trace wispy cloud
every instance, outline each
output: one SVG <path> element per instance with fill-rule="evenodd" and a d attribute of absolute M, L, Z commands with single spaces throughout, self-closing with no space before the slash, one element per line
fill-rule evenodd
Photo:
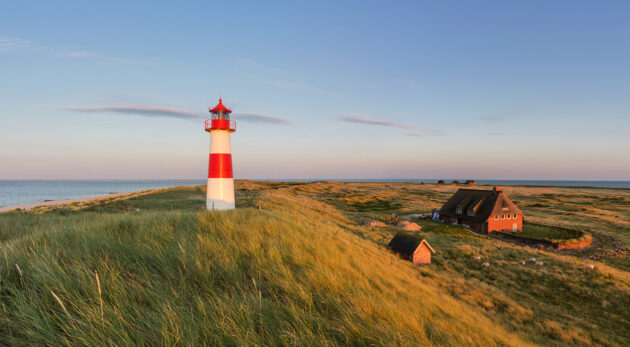
<path fill-rule="evenodd" d="M 121 114 L 148 117 L 163 117 L 190 120 L 199 120 L 207 118 L 208 115 L 200 114 L 177 108 L 158 106 L 95 106 L 75 106 L 53 105 L 44 105 L 48 107 L 74 112 L 86 113 Z M 272 124 L 282 124 L 286 125 L 293 124 L 290 119 L 275 116 L 256 113 L 235 113 L 231 116 L 236 120 L 247 122 L 265 123 Z"/>
<path fill-rule="evenodd" d="M 148 117 L 165 117 L 189 120 L 196 120 L 203 119 L 203 116 L 185 110 L 168 107 L 152 106 L 100 106 L 98 107 L 82 106 L 46 105 L 49 107 L 75 112 L 88 113 L 115 113 Z"/>
<path fill-rule="evenodd" d="M 85 51 L 70 51 L 65 53 L 66 56 L 81 58 L 100 57 L 103 55 L 97 53 Z"/>
<path fill-rule="evenodd" d="M 500 123 L 505 122 L 507 121 L 507 117 L 504 115 L 482 115 L 484 116 L 479 116 L 478 119 L 483 122 L 492 123 Z"/>
<path fill-rule="evenodd" d="M 303 91 L 314 93 L 332 95 L 330 91 L 315 87 L 303 84 L 283 81 L 263 81 L 262 84 L 277 88 L 284 89 L 292 90 Z"/>
<path fill-rule="evenodd" d="M 270 86 L 275 88 L 307 92 L 312 93 L 332 95 L 330 91 L 303 83 L 295 82 L 296 78 L 290 73 L 284 69 L 261 62 L 250 58 L 236 57 L 235 61 L 252 71 L 257 77 L 253 78 L 259 80 L 257 83 L 264 85 Z"/>
<path fill-rule="evenodd" d="M 517 110 L 515 111 L 511 111 L 493 114 L 488 114 L 479 116 L 478 119 L 483 122 L 492 123 L 502 123 L 510 121 L 513 118 L 517 117 L 522 114 L 522 112 Z"/>
<path fill-rule="evenodd" d="M 400 128 L 408 130 L 419 130 L 419 128 L 415 126 L 398 123 L 393 122 L 389 121 L 381 120 L 374 119 L 362 114 L 352 114 L 348 116 L 345 116 L 338 118 L 342 121 L 354 123 L 374 125 L 380 126 Z"/>
<path fill-rule="evenodd" d="M 24 52 L 28 53 L 67 57 L 71 58 L 88 59 L 99 62 L 129 62 L 129 60 L 108 56 L 97 52 L 95 52 L 57 46 L 51 46 L 34 42 L 29 40 L 18 38 L 4 36 L 0 36 L 0 52 Z"/>
<path fill-rule="evenodd" d="M 61 51 L 61 55 L 73 58 L 84 59 L 91 59 L 96 61 L 105 62 L 129 62 L 130 60 L 114 57 L 108 56 L 100 53 L 88 51 L 80 50 L 71 50 L 69 51 Z"/>
<path fill-rule="evenodd" d="M 278 124 L 289 125 L 293 123 L 290 119 L 274 116 L 255 113 L 233 113 L 233 119 L 248 122 L 263 123 Z"/>
<path fill-rule="evenodd" d="M 32 45 L 31 41 L 21 39 L 17 38 L 4 36 L 0 36 L 0 52 L 13 51 L 33 46 Z"/>
<path fill-rule="evenodd" d="M 286 71 L 280 68 L 273 66 L 248 58 L 240 57 L 236 57 L 235 60 L 239 63 L 256 72 L 260 73 L 276 75 L 290 75 Z"/>
<path fill-rule="evenodd" d="M 428 136 L 440 136 L 444 134 L 441 130 L 424 129 L 416 126 L 405 124 L 382 120 L 375 119 L 367 115 L 355 113 L 347 116 L 339 117 L 339 120 L 347 122 L 372 125 L 397 128 L 408 130 L 412 131 L 402 134 L 405 136 L 417 137 Z"/>

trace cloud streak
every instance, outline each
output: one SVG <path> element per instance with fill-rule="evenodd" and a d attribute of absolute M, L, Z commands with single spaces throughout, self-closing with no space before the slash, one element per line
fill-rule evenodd
<path fill-rule="evenodd" d="M 303 91 L 312 93 L 332 95 L 333 94 L 329 91 L 322 89 L 303 84 L 289 82 L 281 81 L 267 81 L 265 82 L 261 82 L 262 84 L 270 86 L 275 88 L 292 90 Z"/>
<path fill-rule="evenodd" d="M 14 51 L 19 49 L 31 47 L 32 43 L 29 41 L 17 38 L 2 36 L 0 36 L 0 52 Z"/>
<path fill-rule="evenodd" d="M 398 123 L 384 120 L 380 120 L 374 119 L 366 115 L 360 114 L 350 114 L 350 115 L 337 118 L 341 121 L 353 123 L 373 125 L 387 127 L 399 128 L 401 129 L 410 130 L 410 132 L 405 133 L 402 135 L 411 137 L 434 136 L 440 136 L 444 134 L 442 130 L 434 130 L 424 129 L 411 125 Z"/>
<path fill-rule="evenodd" d="M 10 53 L 24 52 L 33 54 L 37 54 L 57 56 L 81 59 L 90 59 L 97 62 L 129 62 L 129 60 L 108 56 L 100 53 L 63 47 L 42 45 L 29 40 L 5 36 L 0 36 L 0 52 Z"/>
<path fill-rule="evenodd" d="M 391 127 L 399 128 L 409 130 L 419 130 L 419 128 L 414 126 L 382 120 L 377 120 L 361 114 L 353 114 L 348 116 L 340 117 L 339 120 L 346 122 L 374 125 L 380 126 Z"/>
<path fill-rule="evenodd" d="M 190 120 L 197 120 L 205 118 L 200 115 L 187 111 L 175 108 L 155 106 L 102 106 L 96 107 L 76 106 L 49 105 L 49 107 L 75 112 L 86 113 L 114 113 L 132 115 L 147 117 L 163 117 Z"/>
<path fill-rule="evenodd" d="M 279 75 L 288 76 L 289 74 L 284 70 L 280 68 L 263 63 L 252 59 L 241 57 L 236 57 L 234 60 L 250 69 L 263 74 L 273 75 L 275 76 Z"/>
<path fill-rule="evenodd" d="M 490 123 L 502 123 L 509 122 L 512 118 L 517 117 L 522 113 L 519 111 L 512 111 L 510 112 L 501 113 L 495 114 L 487 114 L 477 117 L 480 121 Z"/>
<path fill-rule="evenodd" d="M 234 120 L 247 122 L 260 123 L 276 124 L 285 125 L 289 125 L 293 122 L 289 119 L 275 116 L 267 115 L 256 113 L 233 113 Z"/>
<path fill-rule="evenodd" d="M 59 53 L 63 56 L 80 59 L 91 59 L 100 62 L 129 62 L 129 60 L 108 56 L 100 53 L 88 51 L 80 50 L 71 50 L 69 51 L 63 51 Z"/>
<path fill-rule="evenodd" d="M 478 117 L 480 121 L 488 123 L 500 123 L 505 122 L 507 121 L 507 117 L 503 115 L 484 115 L 479 117 Z"/>
<path fill-rule="evenodd" d="M 53 105 L 46 105 L 46 106 L 57 109 L 80 113 L 87 113 L 120 114 L 147 117 L 161 117 L 188 120 L 197 120 L 206 119 L 208 115 L 194 113 L 186 110 L 169 107 L 155 106 L 98 106 L 94 107 L 88 106 L 75 106 Z M 290 119 L 257 113 L 235 113 L 232 115 L 235 120 L 246 122 L 274 124 L 281 125 L 289 125 L 293 123 Z"/>

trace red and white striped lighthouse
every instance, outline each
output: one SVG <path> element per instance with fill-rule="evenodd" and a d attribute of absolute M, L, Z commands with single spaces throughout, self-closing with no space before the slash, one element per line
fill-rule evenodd
<path fill-rule="evenodd" d="M 226 210 L 235 208 L 234 187 L 232 165 L 230 134 L 236 131 L 236 127 L 235 122 L 230 119 L 231 110 L 222 104 L 222 100 L 220 97 L 218 105 L 210 109 L 211 117 L 205 121 L 205 130 L 211 134 L 211 140 L 208 176 L 206 205 L 208 210 Z"/>

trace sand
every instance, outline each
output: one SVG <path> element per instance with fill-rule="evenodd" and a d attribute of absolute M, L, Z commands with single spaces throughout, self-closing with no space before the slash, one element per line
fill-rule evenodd
<path fill-rule="evenodd" d="M 411 222 L 407 221 L 400 221 L 396 226 L 396 227 L 406 231 L 417 231 L 421 229 L 421 227 L 416 223 Z"/>

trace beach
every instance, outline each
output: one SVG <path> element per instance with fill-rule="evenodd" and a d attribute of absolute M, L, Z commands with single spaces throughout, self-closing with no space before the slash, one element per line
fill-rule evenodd
<path fill-rule="evenodd" d="M 49 208 L 53 208 L 62 207 L 66 205 L 73 207 L 80 207 L 102 202 L 109 202 L 118 200 L 122 200 L 149 194 L 153 194 L 164 190 L 168 188 L 161 188 L 157 189 L 152 189 L 133 192 L 117 193 L 106 194 L 97 196 L 77 198 L 70 199 L 50 200 L 36 202 L 12 206 L 0 207 L 0 213 L 19 210 L 24 211 L 28 211 L 41 209 L 46 210 Z"/>

